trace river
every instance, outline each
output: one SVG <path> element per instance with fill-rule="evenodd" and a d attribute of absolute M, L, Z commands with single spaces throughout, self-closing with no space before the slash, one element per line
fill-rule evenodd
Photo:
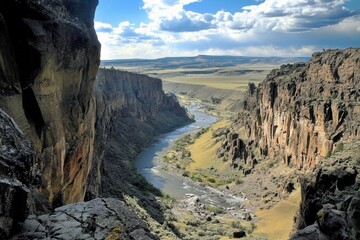
<path fill-rule="evenodd" d="M 190 179 L 162 170 L 158 162 L 158 158 L 170 147 L 172 143 L 184 135 L 200 129 L 209 126 L 218 120 L 214 117 L 206 113 L 197 105 L 193 104 L 188 107 L 189 112 L 194 115 L 195 122 L 166 134 L 161 135 L 155 140 L 153 144 L 143 150 L 136 158 L 136 167 L 139 173 L 143 175 L 151 184 L 162 191 L 178 200 L 182 200 L 188 197 L 189 194 L 197 196 L 204 202 L 228 208 L 233 207 L 243 199 L 228 193 L 227 194 L 217 189 L 203 185 Z"/>

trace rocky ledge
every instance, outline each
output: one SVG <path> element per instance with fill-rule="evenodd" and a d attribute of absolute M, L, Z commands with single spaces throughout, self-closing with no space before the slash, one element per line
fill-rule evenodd
<path fill-rule="evenodd" d="M 64 240 L 79 239 L 95 240 L 108 239 L 140 239 L 144 240 L 159 239 L 151 234 L 146 224 L 122 201 L 110 198 L 105 199 L 95 199 L 89 202 L 73 204 L 57 208 L 52 213 L 38 216 L 32 215 L 23 223 L 21 232 L 12 238 L 15 239 L 23 240 L 27 239 L 60 239 Z"/>

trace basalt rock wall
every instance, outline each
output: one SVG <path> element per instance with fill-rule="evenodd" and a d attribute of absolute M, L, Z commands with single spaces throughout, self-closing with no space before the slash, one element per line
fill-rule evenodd
<path fill-rule="evenodd" d="M 90 169 L 93 151 L 95 111 L 92 96 L 92 90 L 99 64 L 100 45 L 93 27 L 93 19 L 98 0 L 70 0 L 66 1 L 50 0 L 9 0 L 0 2 L 0 105 L 19 125 L 21 129 L 34 147 L 39 159 L 39 167 L 42 174 L 42 182 L 41 189 L 55 206 L 79 201 L 84 198 L 87 176 Z"/>
<path fill-rule="evenodd" d="M 284 65 L 279 69 L 273 70 L 257 88 L 254 84 L 249 85 L 248 95 L 243 102 L 243 109 L 236 122 L 228 133 L 219 152 L 226 152 L 226 158 L 230 158 L 231 163 L 235 166 L 244 161 L 252 165 L 259 160 L 267 157 L 279 159 L 288 165 L 297 167 L 301 169 L 314 169 L 322 159 L 334 152 L 340 143 L 352 141 L 360 138 L 360 49 L 347 49 L 345 50 L 328 50 L 321 53 L 314 53 L 310 61 L 306 64 L 302 63 L 289 65 Z"/>
<path fill-rule="evenodd" d="M 124 194 L 134 194 L 138 197 L 142 197 L 142 193 L 137 193 L 138 190 L 145 190 L 149 186 L 140 175 L 137 174 L 134 165 L 135 156 L 145 147 L 149 144 L 154 137 L 162 133 L 169 131 L 190 121 L 185 109 L 180 106 L 175 96 L 171 94 L 165 94 L 162 88 L 162 83 L 160 79 L 152 78 L 145 75 L 110 69 L 100 69 L 97 78 L 94 94 L 96 102 L 96 126 L 95 151 L 93 165 L 88 183 L 88 191 L 87 200 L 98 196 L 113 197 L 120 197 Z"/>

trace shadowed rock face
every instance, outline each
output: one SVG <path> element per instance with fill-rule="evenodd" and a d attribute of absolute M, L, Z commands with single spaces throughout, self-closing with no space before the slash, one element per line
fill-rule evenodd
<path fill-rule="evenodd" d="M 164 93 L 161 80 L 140 74 L 108 69 L 100 69 L 97 78 L 94 94 L 96 105 L 96 135 L 94 149 L 94 160 L 88 182 L 87 200 L 100 196 L 122 198 L 124 193 L 141 199 L 144 206 L 153 217 L 161 222 L 163 217 L 160 208 L 152 195 L 144 194 L 144 192 L 151 190 L 155 192 L 159 192 L 148 184 L 142 176 L 137 173 L 134 167 L 135 156 L 158 135 L 182 125 L 190 121 L 184 108 L 180 106 L 175 96 Z"/>
<path fill-rule="evenodd" d="M 3 239 L 7 238 L 14 225 L 18 222 L 26 219 L 28 212 L 28 203 L 30 190 L 29 188 L 39 176 L 39 171 L 37 168 L 37 161 L 34 150 L 21 131 L 15 122 L 4 112 L 0 109 L 0 190 L 0 238 Z"/>
<path fill-rule="evenodd" d="M 28 1 L 24 0 L 0 1 L 0 105 L 19 125 L 34 147 L 39 159 L 39 165 L 42 175 L 43 184 L 41 188 L 55 206 L 82 200 L 85 193 L 85 182 L 90 169 L 93 152 L 94 130 L 94 120 L 95 114 L 92 96 L 92 91 L 99 63 L 100 46 L 93 27 L 93 19 L 98 0 L 71 0 L 67 1 L 47 0 Z"/>
<path fill-rule="evenodd" d="M 320 53 L 315 53 L 307 64 L 284 65 L 279 69 L 273 70 L 259 86 L 250 85 L 249 93 L 244 102 L 244 110 L 239 117 L 238 121 L 234 126 L 235 131 L 240 134 L 230 141 L 224 142 L 223 146 L 230 154 L 231 161 L 244 161 L 252 164 L 254 159 L 267 157 L 274 158 L 280 158 L 285 164 L 311 170 L 323 159 L 335 150 L 340 141 L 352 141 L 360 138 L 360 124 L 359 120 L 360 110 L 360 49 L 347 49 L 345 50 L 330 50 Z M 228 140 L 234 131 L 228 132 Z"/>
<path fill-rule="evenodd" d="M 354 141 L 344 145 L 344 149 L 335 153 L 321 162 L 316 168 L 314 172 L 308 172 L 301 180 L 302 200 L 299 211 L 299 215 L 296 218 L 296 229 L 302 229 L 295 233 L 292 239 L 296 240 L 305 239 L 360 239 L 360 178 L 359 173 L 360 171 L 360 156 L 358 152 L 360 141 Z"/>

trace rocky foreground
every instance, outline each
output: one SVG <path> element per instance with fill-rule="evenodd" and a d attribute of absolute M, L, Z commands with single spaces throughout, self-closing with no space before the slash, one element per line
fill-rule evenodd
<path fill-rule="evenodd" d="M 100 71 L 96 86 L 94 85 L 100 61 L 100 46 L 94 28 L 93 20 L 98 0 L 62 1 L 53 0 L 35 1 L 11 1 L 0 1 L 0 179 L 0 239 L 6 239 L 12 236 L 21 239 L 71 239 L 93 237 L 99 240 L 114 233 L 118 237 L 138 239 L 144 237 L 157 239 L 146 226 L 152 221 L 154 226 L 160 226 L 163 222 L 163 209 L 151 192 L 160 193 L 147 184 L 145 180 L 136 174 L 131 162 L 134 155 L 156 135 L 189 121 L 186 112 L 179 104 L 174 96 L 165 94 L 162 89 L 161 80 L 135 74 L 105 70 Z M 151 214 L 156 219 L 146 220 L 139 218 L 134 210 L 139 200 L 140 205 L 138 211 L 144 211 L 142 205 L 149 206 Z M 81 202 L 86 197 L 88 201 L 98 196 L 102 197 L 106 194 L 124 200 L 97 199 L 87 203 L 63 206 L 67 204 Z M 111 175 L 111 170 L 122 169 L 115 175 Z M 129 195 L 126 205 L 124 193 Z M 113 154 L 114 149 L 119 155 Z M 104 181 L 109 188 L 104 187 Z"/>

